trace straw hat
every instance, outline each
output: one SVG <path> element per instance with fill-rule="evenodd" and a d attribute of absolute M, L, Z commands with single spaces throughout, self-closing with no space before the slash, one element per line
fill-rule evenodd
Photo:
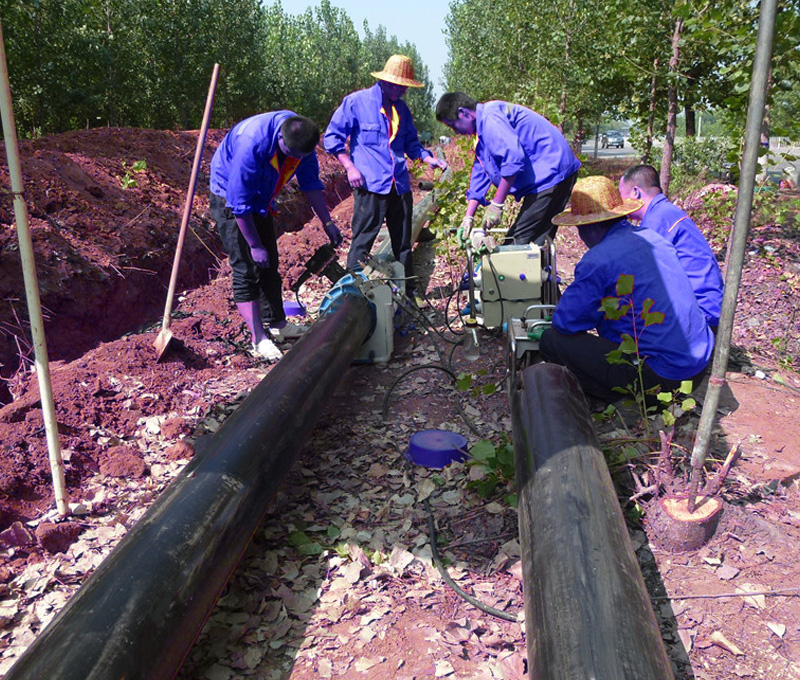
<path fill-rule="evenodd" d="M 424 87 L 424 85 L 414 79 L 414 70 L 412 60 L 408 56 L 400 55 L 393 55 L 387 61 L 382 71 L 370 73 L 373 77 L 398 85 L 408 87 Z"/>
<path fill-rule="evenodd" d="M 576 226 L 601 222 L 619 218 L 636 211 L 644 205 L 644 201 L 637 199 L 622 199 L 615 183 L 611 180 L 603 176 L 589 176 L 578 180 L 572 191 L 570 203 L 570 208 L 553 218 L 553 223 L 560 226 Z"/>

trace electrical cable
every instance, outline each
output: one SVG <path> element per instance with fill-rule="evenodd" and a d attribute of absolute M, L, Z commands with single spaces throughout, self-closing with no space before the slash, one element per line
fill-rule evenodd
<path fill-rule="evenodd" d="M 467 337 L 463 337 L 456 342 L 450 341 L 452 348 L 448 360 L 446 360 L 439 345 L 432 340 L 432 344 L 439 357 L 441 364 L 428 364 L 411 368 L 403 373 L 390 385 L 384 398 L 384 403 L 382 412 L 384 420 L 388 419 L 388 402 L 391 392 L 398 383 L 410 373 L 421 368 L 431 368 L 443 370 L 449 374 L 453 383 L 457 383 L 457 378 L 453 369 L 452 358 L 456 348 L 464 342 Z M 442 337 L 438 330 L 433 328 L 429 321 L 422 312 L 400 301 L 399 305 L 405 309 L 420 322 L 420 325 L 425 332 L 429 334 L 429 328 Z M 454 399 L 454 403 L 461 418 L 473 434 L 480 438 L 484 438 L 484 436 L 467 415 L 458 399 Z"/>
<path fill-rule="evenodd" d="M 445 582 L 450 586 L 453 591 L 466 601 L 482 611 L 503 620 L 514 622 L 518 622 L 518 615 L 503 611 L 486 604 L 480 601 L 476 598 L 465 591 L 452 579 L 441 561 L 436 544 L 436 537 L 435 522 L 428 498 L 424 498 L 424 503 L 428 517 L 429 538 L 433 560 L 436 567 Z"/>
<path fill-rule="evenodd" d="M 389 399 L 392 391 L 406 376 L 418 370 L 427 369 L 431 369 L 440 370 L 448 374 L 454 384 L 458 381 L 455 375 L 450 369 L 438 364 L 423 364 L 425 365 L 415 366 L 405 371 L 393 381 L 388 388 L 384 398 L 382 410 L 382 416 L 384 420 L 388 420 Z M 482 438 L 483 434 L 478 430 L 469 418 L 464 412 L 459 401 L 455 400 L 457 410 L 467 426 L 473 434 Z"/>
<path fill-rule="evenodd" d="M 465 331 L 461 330 L 456 330 L 452 328 L 449 313 L 450 305 L 455 297 L 456 303 L 456 315 L 453 319 L 457 318 L 462 321 L 463 326 L 463 316 L 460 309 L 461 303 L 461 294 L 460 283 L 447 299 L 444 311 L 445 319 L 445 323 L 448 329 L 452 333 L 455 335 L 463 335 Z"/>
<path fill-rule="evenodd" d="M 448 375 L 455 383 L 456 377 L 451 370 L 437 364 L 425 364 L 423 365 L 415 366 L 401 373 L 391 384 L 388 388 L 384 397 L 382 412 L 382 416 L 384 420 L 388 419 L 388 414 L 389 398 L 393 389 L 397 386 L 398 383 L 408 375 L 416 371 L 426 369 L 431 369 L 440 370 L 448 374 Z"/>
<path fill-rule="evenodd" d="M 412 307 L 413 306 L 417 308 L 409 310 L 413 315 L 417 315 L 418 320 L 432 332 L 449 344 L 459 344 L 462 340 L 454 340 L 447 337 L 431 323 L 426 314 L 417 306 L 415 302 L 411 302 Z M 426 303 L 430 309 L 434 309 L 430 299 L 426 294 L 422 293 L 420 296 Z M 454 335 L 463 335 L 463 333 L 454 333 Z"/>

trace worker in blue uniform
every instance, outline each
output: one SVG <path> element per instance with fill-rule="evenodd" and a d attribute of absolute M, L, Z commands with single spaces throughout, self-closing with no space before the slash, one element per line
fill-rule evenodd
<path fill-rule="evenodd" d="M 233 272 L 232 283 L 234 301 L 250 332 L 255 356 L 272 361 L 279 359 L 282 354 L 273 341 L 299 336 L 306 329 L 287 322 L 282 299 L 282 283 L 279 268 L 274 200 L 288 181 L 295 175 L 299 186 L 322 223 L 325 233 L 335 246 L 341 242 L 342 235 L 330 215 L 323 193 L 324 186 L 319 177 L 319 166 L 315 148 L 320 136 L 316 123 L 291 111 L 282 110 L 255 115 L 236 124 L 227 134 L 215 152 L 211 162 L 210 185 L 210 212 L 216 223 Z M 264 297 L 266 318 L 262 317 L 260 301 Z M 264 327 L 265 321 L 269 326 L 269 334 Z"/>
<path fill-rule="evenodd" d="M 543 244 L 547 236 L 555 236 L 556 229 L 551 219 L 562 210 L 567 203 L 581 165 L 561 132 L 543 116 L 524 106 L 499 100 L 480 103 L 461 92 L 449 92 L 441 97 L 436 108 L 437 119 L 461 135 L 476 135 L 475 153 L 467 196 L 467 209 L 460 228 L 463 234 L 468 235 L 476 252 L 486 245 L 492 250 L 494 240 L 488 231 L 501 223 L 506 198 L 510 195 L 522 203 L 517 217 L 505 235 L 505 244 Z M 474 216 L 479 205 L 487 206 L 480 227 L 474 227 Z M 486 197 L 491 184 L 497 188 L 490 201 Z"/>
<path fill-rule="evenodd" d="M 674 246 L 680 261 L 689 278 L 699 305 L 706 317 L 708 323 L 714 330 L 718 326 L 724 292 L 724 281 L 717 259 L 701 231 L 687 213 L 669 201 L 661 190 L 659 175 L 653 166 L 641 164 L 632 166 L 625 171 L 619 183 L 619 190 L 622 198 L 635 198 L 643 201 L 642 207 L 631 213 L 630 218 L 640 220 L 640 226 L 656 231 Z"/>
<path fill-rule="evenodd" d="M 413 270 L 412 251 L 412 225 L 413 201 L 406 157 L 423 162 L 432 168 L 447 169 L 447 163 L 422 146 L 409 108 L 402 98 L 408 87 L 423 87 L 422 83 L 415 80 L 412 60 L 404 55 L 393 55 L 387 61 L 382 71 L 371 73 L 378 80 L 374 86 L 348 94 L 333 114 L 323 138 L 325 150 L 336 157 L 345 169 L 354 194 L 351 244 L 347 258 L 347 269 L 359 270 L 370 253 L 384 220 L 389 233 L 394 259 L 404 266 L 406 281 L 406 295 L 413 298 L 417 285 Z"/>
<path fill-rule="evenodd" d="M 626 391 L 638 390 L 640 369 L 645 392 L 657 386 L 666 393 L 677 389 L 685 379 L 697 381 L 705 370 L 713 353 L 714 337 L 698 304 L 688 278 L 673 247 L 653 230 L 634 226 L 625 217 L 642 207 L 643 201 L 636 199 L 622 199 L 614 182 L 599 175 L 578 180 L 572 192 L 570 208 L 554 218 L 554 224 L 575 227 L 588 250 L 576 266 L 574 281 L 564 290 L 553 314 L 552 327 L 543 333 L 539 350 L 545 360 L 566 366 L 574 373 L 588 396 L 609 403 L 620 400 Z M 625 336 L 634 339 L 637 352 L 622 363 L 611 363 L 606 355 L 619 347 Z M 620 307 L 630 303 L 630 309 L 618 316 L 608 312 L 607 301 L 618 297 Z M 632 290 L 620 296 L 618 286 L 623 279 L 632 283 Z"/>

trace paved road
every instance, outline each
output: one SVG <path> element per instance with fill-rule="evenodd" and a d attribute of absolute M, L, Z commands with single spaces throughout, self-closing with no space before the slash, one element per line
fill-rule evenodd
<path fill-rule="evenodd" d="M 773 145 L 767 158 L 769 177 L 771 181 L 778 182 L 785 174 L 784 169 L 788 166 L 794 166 L 797 170 L 798 175 L 800 175 L 800 146 Z M 598 145 L 596 150 L 597 158 L 619 159 L 630 158 L 632 163 L 638 154 L 626 140 L 624 148 L 620 149 L 614 148 L 603 149 Z M 595 152 L 595 144 L 593 139 L 582 144 L 581 153 L 593 159 Z"/>
<path fill-rule="evenodd" d="M 637 154 L 626 140 L 625 145 L 622 149 L 614 148 L 602 149 L 598 142 L 597 151 L 597 158 L 622 158 L 633 157 Z M 595 146 L 594 139 L 582 144 L 581 153 L 594 158 Z"/>

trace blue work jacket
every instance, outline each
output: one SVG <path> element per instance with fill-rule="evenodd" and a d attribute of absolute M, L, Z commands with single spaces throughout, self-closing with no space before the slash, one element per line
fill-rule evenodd
<path fill-rule="evenodd" d="M 724 280 L 717 260 L 707 241 L 699 229 L 683 210 L 668 201 L 662 193 L 650 201 L 640 226 L 656 231 L 676 248 L 679 259 L 688 276 L 698 302 L 710 326 L 718 327 L 724 291 Z"/>
<path fill-rule="evenodd" d="M 485 196 L 491 184 L 498 186 L 502 178 L 517 175 L 510 192 L 517 200 L 553 187 L 577 171 L 581 165 L 561 132 L 545 118 L 527 107 L 497 100 L 478 104 L 476 110 L 476 124 L 477 142 L 467 198 L 486 204 Z"/>
<path fill-rule="evenodd" d="M 690 379 L 705 368 L 713 353 L 714 337 L 696 300 L 687 276 L 680 263 L 674 248 L 654 231 L 633 225 L 623 218 L 613 224 L 599 243 L 588 250 L 575 268 L 575 280 L 564 291 L 553 314 L 552 325 L 560 333 L 570 335 L 596 329 L 599 335 L 615 343 L 621 342 L 623 333 L 638 339 L 639 354 L 660 377 L 673 380 Z M 617 296 L 616 287 L 621 274 L 634 276 L 631 312 L 617 320 L 609 319 L 601 307 L 604 298 Z M 650 312 L 663 312 L 663 322 L 646 326 L 642 315 L 643 305 L 648 298 L 654 300 Z"/>
<path fill-rule="evenodd" d="M 408 105 L 401 98 L 393 103 L 399 120 L 396 133 L 390 137 L 390 113 L 382 114 L 382 92 L 378 82 L 371 87 L 348 94 L 334 113 L 324 135 L 324 148 L 329 154 L 337 155 L 347 151 L 347 142 L 349 138 L 349 152 L 351 160 L 364 177 L 366 190 L 383 195 L 390 193 L 393 183 L 399 195 L 411 191 L 411 182 L 406 157 L 421 160 L 433 154 L 422 146 Z"/>
<path fill-rule="evenodd" d="M 297 114 L 287 110 L 258 114 L 237 123 L 227 134 L 211 158 L 210 191 L 226 200 L 226 206 L 237 216 L 252 213 L 268 215 L 281 175 L 280 170 L 278 136 L 281 126 L 286 119 Z M 316 151 L 301 160 L 294 173 L 301 190 L 305 191 L 325 189 L 319 177 L 319 165 Z"/>

